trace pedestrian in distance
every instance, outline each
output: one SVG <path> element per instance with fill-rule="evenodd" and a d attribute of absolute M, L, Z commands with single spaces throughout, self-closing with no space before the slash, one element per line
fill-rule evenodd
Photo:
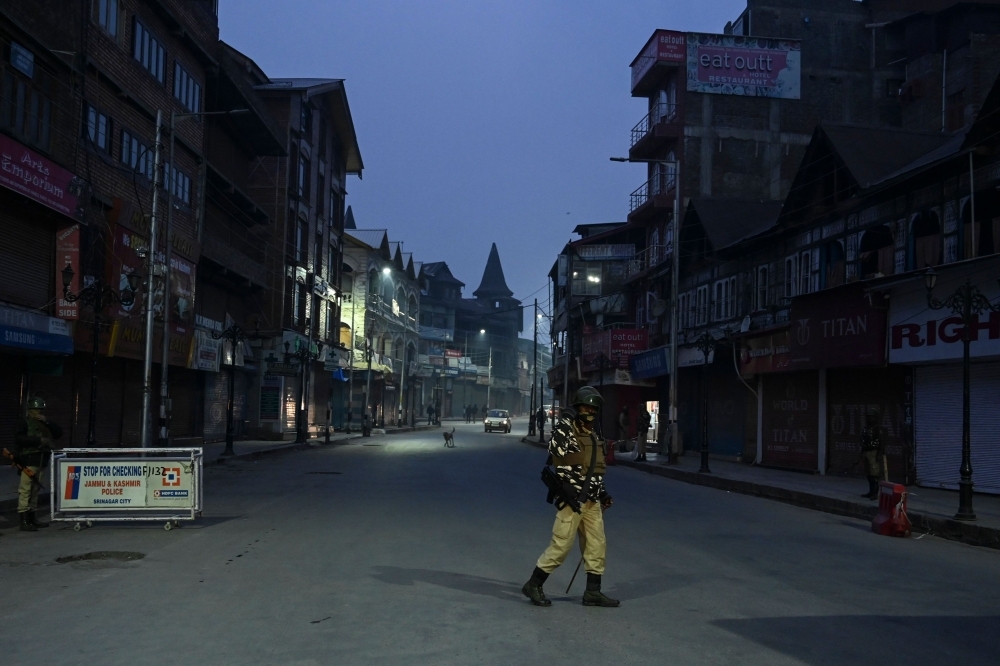
<path fill-rule="evenodd" d="M 604 485 L 606 443 L 595 434 L 595 419 L 604 400 L 596 389 L 587 385 L 576 392 L 572 408 L 564 410 L 558 422 L 554 426 L 548 450 L 555 471 L 553 475 L 546 466 L 542 476 L 550 490 L 549 499 L 557 508 L 550 544 L 537 561 L 531 577 L 521 591 L 535 606 L 552 606 L 542 588 L 550 574 L 565 561 L 578 534 L 587 576 L 586 590 L 583 597 L 583 606 L 616 607 L 621 603 L 601 593 L 602 578 L 605 570 L 606 548 L 603 513 L 613 502 Z"/>
<path fill-rule="evenodd" d="M 540 406 L 535 416 L 536 422 L 536 427 L 538 431 L 539 442 L 544 442 L 544 430 L 547 419 L 547 415 L 543 407 Z"/>
<path fill-rule="evenodd" d="M 427 418 L 427 424 L 428 426 L 432 425 L 433 421 L 434 408 L 433 408 L 432 404 L 428 404 L 426 408 Z"/>
<path fill-rule="evenodd" d="M 478 416 L 479 412 L 478 403 L 477 403 L 473 405 L 473 420 L 474 422 L 478 421 Z"/>
<path fill-rule="evenodd" d="M 643 404 L 637 417 L 637 434 L 636 461 L 646 461 L 646 445 L 650 426 L 652 421 L 651 415 Z"/>
<path fill-rule="evenodd" d="M 861 458 L 864 463 L 865 472 L 869 485 L 869 491 L 861 496 L 871 500 L 877 499 L 879 494 L 879 477 L 887 476 L 885 456 L 886 449 L 881 436 L 881 432 L 878 422 L 878 414 L 867 414 L 865 418 L 865 425 L 861 433 Z"/>
<path fill-rule="evenodd" d="M 35 396 L 29 400 L 27 416 L 19 422 L 15 436 L 15 462 L 23 466 L 31 475 L 21 471 L 18 492 L 18 511 L 21 531 L 34 531 L 50 526 L 37 520 L 36 514 L 40 484 L 38 480 L 41 472 L 48 464 L 51 452 L 55 447 L 55 440 L 62 437 L 62 427 L 45 417 L 43 411 L 47 405 L 41 397 Z"/>
<path fill-rule="evenodd" d="M 629 422 L 628 405 L 623 405 L 622 409 L 617 418 L 616 425 L 616 436 L 619 442 L 619 451 L 624 452 L 626 451 L 626 442 L 628 438 Z"/>

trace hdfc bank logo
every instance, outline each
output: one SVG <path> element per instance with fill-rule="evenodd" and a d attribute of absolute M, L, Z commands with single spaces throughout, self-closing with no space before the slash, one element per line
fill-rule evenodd
<path fill-rule="evenodd" d="M 164 468 L 162 479 L 162 485 L 166 487 L 177 486 L 181 486 L 181 472 L 180 468 Z"/>

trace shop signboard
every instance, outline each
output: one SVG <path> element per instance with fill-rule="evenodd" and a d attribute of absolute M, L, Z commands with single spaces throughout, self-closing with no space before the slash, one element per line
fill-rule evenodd
<path fill-rule="evenodd" d="M 790 369 L 789 329 L 785 328 L 780 330 L 768 332 L 743 338 L 740 343 L 740 371 L 742 375 L 747 376 L 763 373 L 782 372 Z"/>
<path fill-rule="evenodd" d="M 889 363 L 926 363 L 938 361 L 959 360 L 963 357 L 963 319 L 948 308 L 935 310 L 928 307 L 926 289 L 921 278 L 892 288 L 889 310 Z M 973 271 L 941 270 L 934 292 L 935 297 L 942 300 L 953 293 L 968 280 L 993 304 L 1000 302 L 1000 288 L 997 283 L 996 262 L 990 262 L 990 268 L 980 268 Z M 970 357 L 980 359 L 1000 359 L 1000 312 L 986 312 L 976 317 L 970 329 Z"/>
<path fill-rule="evenodd" d="M 678 366 L 679 368 L 705 365 L 705 356 L 701 349 L 691 346 L 679 346 L 678 353 Z M 708 355 L 708 364 L 714 363 L 715 350 L 711 350 Z"/>
<path fill-rule="evenodd" d="M 643 76 L 659 62 L 683 63 L 685 59 L 685 33 L 667 30 L 656 30 L 639 54 L 631 64 L 631 85 L 633 91 Z"/>
<path fill-rule="evenodd" d="M 852 367 L 879 367 L 885 364 L 887 305 L 882 297 L 876 294 L 866 296 L 861 285 L 852 284 L 845 287 L 797 297 L 792 301 L 789 336 L 789 366 L 790 370 Z"/>
<path fill-rule="evenodd" d="M 620 368 L 628 368 L 630 358 L 635 355 L 644 351 L 648 348 L 648 332 L 644 329 L 611 329 L 586 335 L 583 340 L 583 348 L 582 365 L 584 370 L 593 370 L 599 368 L 601 354 L 605 359 L 605 368 L 609 367 L 608 362 Z"/>
<path fill-rule="evenodd" d="M 57 309 L 56 313 L 61 319 L 70 320 L 75 320 L 79 318 L 79 301 L 71 302 L 63 297 L 62 284 L 63 286 L 62 272 L 68 265 L 72 270 L 74 274 L 68 286 L 69 291 L 77 295 L 80 291 L 81 272 L 80 255 L 80 224 L 75 224 L 59 229 L 56 234 L 56 240 L 55 283 L 57 291 L 56 297 Z"/>
<path fill-rule="evenodd" d="M 456 359 L 461 358 L 462 355 L 460 350 L 452 349 L 445 349 L 445 356 L 450 359 Z"/>
<path fill-rule="evenodd" d="M 282 379 L 279 377 L 265 375 L 261 380 L 260 397 L 260 419 L 263 421 L 279 421 L 281 413 L 281 397 Z"/>
<path fill-rule="evenodd" d="M 70 335 L 69 328 L 64 320 L 50 317 L 36 313 L 4 306 L 0 306 L 0 345 L 33 351 L 72 354 L 74 349 L 73 339 Z"/>
<path fill-rule="evenodd" d="M 687 59 L 687 90 L 692 92 L 791 99 L 801 99 L 801 44 L 800 40 L 775 39 L 753 36 L 686 33 Z"/>
<path fill-rule="evenodd" d="M 762 464 L 771 466 L 811 471 L 818 469 L 818 371 L 773 374 L 765 375 L 763 386 L 761 431 L 762 437 Z"/>
<path fill-rule="evenodd" d="M 663 376 L 669 374 L 670 362 L 669 354 L 670 348 L 666 346 L 635 355 L 630 358 L 630 369 L 632 378 L 637 379 L 643 379 Z"/>
<path fill-rule="evenodd" d="M 74 174 L 7 136 L 0 133 L 0 185 L 18 193 L 66 216 L 78 220 L 83 220 L 84 216 L 83 194 L 85 187 L 85 182 Z"/>

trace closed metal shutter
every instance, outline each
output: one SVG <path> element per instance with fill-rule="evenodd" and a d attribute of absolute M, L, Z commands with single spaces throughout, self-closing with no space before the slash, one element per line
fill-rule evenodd
<path fill-rule="evenodd" d="M 168 370 L 169 391 L 172 407 L 170 425 L 170 438 L 191 437 L 196 435 L 196 421 L 198 414 L 202 409 L 198 385 L 198 371 L 175 366 L 171 366 Z"/>
<path fill-rule="evenodd" d="M 957 364 L 919 367 L 916 372 L 914 409 L 917 483 L 922 486 L 953 489 L 957 489 L 960 476 L 962 437 L 962 366 Z M 970 379 L 970 430 L 973 478 L 976 492 L 1000 494 L 1000 371 L 1000 363 L 985 363 L 972 365 Z"/>
<path fill-rule="evenodd" d="M 3 196 L 3 203 L 0 207 L 0 300 L 35 308 L 45 308 L 54 296 L 54 277 L 55 245 L 53 224 L 31 207 L 11 201 L 12 196 Z"/>
<path fill-rule="evenodd" d="M 21 359 L 15 356 L 0 354 L 0 448 L 13 449 L 15 433 L 21 414 L 21 400 L 22 386 Z"/>

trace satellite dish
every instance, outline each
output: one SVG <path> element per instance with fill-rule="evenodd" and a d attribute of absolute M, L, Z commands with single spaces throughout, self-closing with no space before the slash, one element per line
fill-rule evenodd
<path fill-rule="evenodd" d="M 658 299 L 654 295 L 654 302 L 652 306 L 652 313 L 656 318 L 662 315 L 668 310 L 668 305 L 667 301 Z"/>
<path fill-rule="evenodd" d="M 744 317 L 741 323 L 740 330 L 741 333 L 744 333 L 750 330 L 751 320 L 749 315 Z"/>

